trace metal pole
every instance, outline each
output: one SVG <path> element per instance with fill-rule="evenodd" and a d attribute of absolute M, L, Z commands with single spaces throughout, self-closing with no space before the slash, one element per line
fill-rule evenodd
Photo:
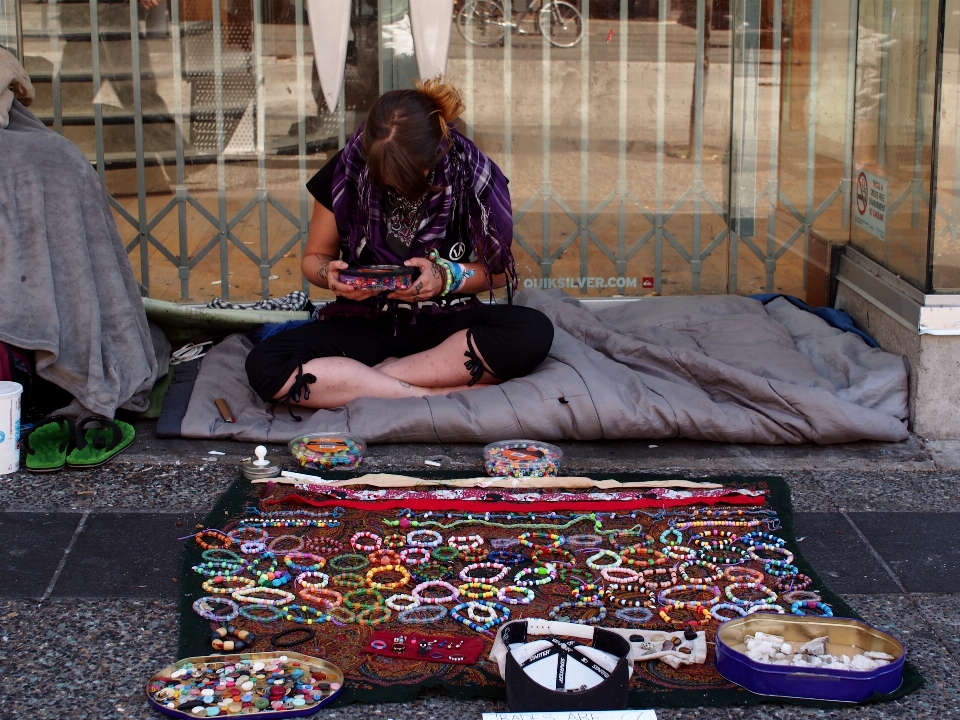
<path fill-rule="evenodd" d="M 263 61 L 263 15 L 262 0 L 252 0 L 254 40 L 254 64 L 256 87 L 256 131 L 257 175 L 258 179 L 257 196 L 260 236 L 260 247 L 259 268 L 261 280 L 261 294 L 264 299 L 269 298 L 270 293 L 269 282 L 270 270 L 267 201 L 267 182 L 265 164 L 265 81 Z"/>
<path fill-rule="evenodd" d="M 130 27 L 134 113 L 135 145 L 138 206 L 138 222 L 141 275 L 141 283 L 148 293 L 150 289 L 149 278 L 149 257 L 148 224 L 146 204 L 142 104 L 141 92 L 138 2 L 130 2 Z"/>
<path fill-rule="evenodd" d="M 179 13 L 180 2 L 171 2 L 171 9 L 173 56 L 173 84 L 176 150 L 177 202 L 179 245 L 178 270 L 181 288 L 181 298 L 185 300 L 189 298 L 190 264 L 186 213 L 188 193 L 185 184 L 183 91 L 182 46 L 181 44 L 182 30 Z"/>
<path fill-rule="evenodd" d="M 857 47 L 859 26 L 858 15 L 859 6 L 857 0 L 849 0 L 849 17 L 847 63 L 847 76 L 844 142 L 844 174 L 841 182 L 842 200 L 842 210 L 841 227 L 848 228 L 850 224 L 852 189 L 854 128 L 855 114 L 855 92 Z"/>
<path fill-rule="evenodd" d="M 702 176 L 702 157 L 705 66 L 706 58 L 706 5 L 705 0 L 697 0 L 696 55 L 694 77 L 693 172 L 693 196 L 691 281 L 692 293 L 699 293 L 701 274 L 701 203 L 704 190 Z"/>
<path fill-rule="evenodd" d="M 213 0 L 213 38 L 216 143 L 217 151 L 218 215 L 218 223 L 221 277 L 221 297 L 228 301 L 230 292 L 229 279 L 226 195 L 226 186 L 224 156 L 225 132 L 223 98 L 222 32 L 222 24 L 220 10 L 221 0 Z"/>
<path fill-rule="evenodd" d="M 95 99 L 99 97 L 102 84 L 100 61 L 99 34 L 99 5 L 98 0 L 89 0 L 92 73 Z M 105 169 L 103 137 L 103 124 L 102 103 L 96 100 L 93 104 L 95 131 L 95 146 L 97 169 L 101 181 L 105 181 Z"/>
<path fill-rule="evenodd" d="M 658 9 L 658 49 L 656 127 L 656 175 L 655 192 L 656 196 L 655 217 L 655 292 L 661 292 L 662 277 L 663 232 L 664 216 L 663 212 L 664 196 L 664 168 L 666 73 L 666 29 L 667 11 L 669 0 L 659 0 Z"/>
<path fill-rule="evenodd" d="M 61 67 L 62 59 L 59 36 L 60 32 L 59 11 L 57 0 L 49 0 L 48 7 L 48 26 L 50 37 L 50 45 L 52 69 L 52 95 L 54 118 L 54 130 L 61 135 L 63 131 L 61 98 Z"/>
<path fill-rule="evenodd" d="M 512 174 L 512 106 L 513 102 L 512 93 L 512 29 L 509 25 L 505 29 L 504 46 L 503 85 L 504 89 L 504 106 L 503 110 L 504 126 L 504 173 L 508 177 Z M 512 18 L 512 0 L 504 0 L 504 18 L 509 22 Z"/>
<path fill-rule="evenodd" d="M 551 169 L 551 89 L 550 44 L 545 36 L 542 36 L 542 75 L 541 98 L 542 124 L 542 177 L 541 190 L 542 212 L 541 265 L 541 273 L 544 278 L 550 277 L 552 261 L 550 248 L 551 232 L 551 220 L 550 216 L 552 193 L 550 167 Z"/>
<path fill-rule="evenodd" d="M 470 140 L 474 140 L 474 86 L 475 82 L 474 73 L 474 48 L 472 42 L 464 42 L 465 52 L 466 75 L 465 79 L 466 87 L 466 105 L 464 121 L 465 125 L 466 135 Z M 511 33 L 509 26 L 505 28 L 507 36 Z M 472 24 L 468 31 L 472 33 Z"/>
<path fill-rule="evenodd" d="M 929 30 L 930 0 L 922 0 L 921 7 L 921 23 L 919 48 L 915 116 L 914 147 L 914 165 L 912 185 L 912 201 L 911 228 L 918 228 L 920 224 L 920 206 L 923 193 L 923 174 L 922 170 L 923 156 L 923 145 L 925 130 L 924 116 L 925 104 L 926 77 L 929 49 L 928 44 Z"/>
<path fill-rule="evenodd" d="M 886 138 L 887 128 L 889 71 L 891 44 L 892 0 L 883 0 L 882 34 L 883 50 L 881 57 L 878 120 L 877 151 L 877 163 L 882 170 L 886 164 Z"/>
<path fill-rule="evenodd" d="M 297 80 L 298 145 L 298 168 L 300 253 L 301 259 L 304 254 L 308 232 L 308 224 L 309 212 L 306 187 L 306 143 L 305 139 L 306 111 L 305 89 L 307 78 L 304 36 L 305 29 L 303 24 L 304 12 L 303 0 L 295 0 L 296 24 L 296 44 L 297 62 L 296 66 Z M 311 286 L 306 277 L 301 275 L 301 290 L 309 295 Z"/>
<path fill-rule="evenodd" d="M 627 223 L 626 211 L 629 189 L 627 178 L 626 161 L 628 105 L 627 99 L 629 72 L 628 57 L 628 0 L 620 0 L 619 43 L 618 114 L 618 180 L 617 184 L 618 214 L 617 276 L 625 275 L 627 263 L 626 235 Z"/>
<path fill-rule="evenodd" d="M 807 167 L 804 221 L 804 241 L 803 256 L 804 260 L 803 287 L 805 291 L 807 287 L 808 264 L 810 233 L 814 219 L 816 145 L 818 80 L 819 58 L 819 28 L 820 0 L 811 0 L 811 35 L 807 130 Z"/>
<path fill-rule="evenodd" d="M 773 14 L 772 61 L 771 71 L 770 126 L 769 174 L 767 186 L 769 206 L 767 221 L 767 249 L 765 261 L 766 279 L 766 292 L 773 292 L 775 285 L 776 257 L 776 225 L 779 194 L 779 163 L 781 67 L 782 0 L 774 0 Z"/>
<path fill-rule="evenodd" d="M 580 149 L 581 196 L 579 237 L 580 251 L 580 275 L 585 278 L 588 274 L 590 235 L 589 237 L 589 126 L 590 104 L 590 86 L 591 74 L 590 70 L 589 25 L 590 8 L 588 0 L 583 0 L 581 9 L 584 20 L 583 38 L 581 42 L 580 95 L 580 118 L 581 126 Z M 585 294 L 588 289 L 581 287 L 581 294 Z"/>

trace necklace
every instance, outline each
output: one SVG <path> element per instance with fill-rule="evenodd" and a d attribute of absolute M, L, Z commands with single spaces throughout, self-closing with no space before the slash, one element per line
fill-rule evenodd
<path fill-rule="evenodd" d="M 387 220 L 387 226 L 388 234 L 395 236 L 403 245 L 409 248 L 415 237 L 418 227 L 422 208 L 426 198 L 426 194 L 414 201 L 409 200 L 392 189 L 387 187 L 387 196 L 390 209 Z"/>

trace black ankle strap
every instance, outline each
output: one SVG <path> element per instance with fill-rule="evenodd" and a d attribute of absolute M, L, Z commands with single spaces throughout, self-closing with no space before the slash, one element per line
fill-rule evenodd
<path fill-rule="evenodd" d="M 466 384 L 469 388 L 481 380 L 485 371 L 495 376 L 495 373 L 485 367 L 477 352 L 473 342 L 472 332 L 472 328 L 468 328 L 466 336 L 468 349 L 463 355 L 469 359 L 463 364 L 471 374 L 471 380 Z"/>
<path fill-rule="evenodd" d="M 304 374 L 302 364 L 299 364 L 296 378 L 285 398 L 288 405 L 288 412 L 293 419 L 298 422 L 302 422 L 302 417 L 294 414 L 292 410 L 292 403 L 299 403 L 301 400 L 301 392 L 303 401 L 309 399 L 310 394 L 309 384 L 315 383 L 318 379 L 311 373 Z"/>

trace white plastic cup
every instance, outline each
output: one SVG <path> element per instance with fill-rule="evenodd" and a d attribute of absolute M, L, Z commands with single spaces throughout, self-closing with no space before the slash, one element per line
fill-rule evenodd
<path fill-rule="evenodd" d="M 18 383 L 7 381 L 0 381 L 0 475 L 15 473 L 19 470 L 20 442 L 21 397 L 24 388 Z"/>

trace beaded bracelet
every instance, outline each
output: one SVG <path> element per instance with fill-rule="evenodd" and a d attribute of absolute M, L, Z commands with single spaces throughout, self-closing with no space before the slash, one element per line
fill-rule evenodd
<path fill-rule="evenodd" d="M 328 609 L 327 614 L 335 625 L 343 625 L 355 622 L 356 618 L 356 614 L 351 610 L 341 604 L 341 605 Z"/>
<path fill-rule="evenodd" d="M 779 605 L 771 603 L 759 603 L 748 607 L 747 606 L 746 613 L 748 615 L 759 612 L 764 612 L 782 614 L 786 614 L 784 608 Z"/>
<path fill-rule="evenodd" d="M 406 545 L 406 536 L 395 533 L 387 535 L 383 538 L 383 546 L 390 549 L 398 550 L 402 548 Z"/>
<path fill-rule="evenodd" d="M 241 589 L 233 592 L 231 597 L 238 602 L 264 605 L 281 606 L 287 604 L 295 599 L 295 594 L 275 588 L 254 586 Z M 260 597 L 253 597 L 254 593 L 273 595 L 280 599 L 272 600 Z"/>
<path fill-rule="evenodd" d="M 469 603 L 461 603 L 454 607 L 450 612 L 450 617 L 460 623 L 477 632 L 487 632 L 492 628 L 509 620 L 511 613 L 509 608 L 499 603 L 486 601 L 482 604 L 486 604 L 503 613 L 503 615 L 496 617 L 492 620 L 481 625 L 459 614 L 468 607 Z"/>
<path fill-rule="evenodd" d="M 402 611 L 398 615 L 398 620 L 403 623 L 414 624 L 432 624 L 443 620 L 447 614 L 447 609 L 441 605 L 435 604 L 430 605 L 422 605 Z"/>
<path fill-rule="evenodd" d="M 534 563 L 553 564 L 559 566 L 567 565 L 571 567 L 576 565 L 576 558 L 573 553 L 563 548 L 557 547 L 538 547 L 532 554 L 531 558 Z M 547 556 L 558 556 L 563 560 L 543 560 Z"/>
<path fill-rule="evenodd" d="M 425 547 L 423 549 L 429 551 L 433 560 L 443 563 L 451 563 L 457 560 L 460 556 L 460 552 L 457 548 L 446 545 L 441 545 L 431 550 Z"/>
<path fill-rule="evenodd" d="M 295 585 L 302 587 L 313 589 L 321 589 L 327 587 L 330 581 L 330 577 L 325 573 L 317 571 L 307 571 L 299 574 L 295 580 Z M 319 582 L 313 582 L 309 578 L 319 578 Z"/>
<path fill-rule="evenodd" d="M 658 550 L 637 545 L 633 545 L 622 551 L 620 556 L 624 564 L 631 566 L 652 566 L 665 564 L 667 560 L 666 556 Z M 649 558 L 636 558 L 635 555 L 648 556 L 652 556 Z"/>
<path fill-rule="evenodd" d="M 584 625 L 596 625 L 603 621 L 607 615 L 607 611 L 602 603 L 581 601 L 575 602 L 565 601 L 553 607 L 549 610 L 548 617 L 552 620 Z M 587 616 L 576 618 L 559 615 L 562 611 L 575 608 L 595 609 L 599 612 L 593 616 Z"/>
<path fill-rule="evenodd" d="M 276 537 L 268 543 L 267 547 L 269 551 L 279 554 L 299 551 L 303 548 L 304 542 L 304 538 L 291 534 L 285 534 Z M 280 548 L 280 545 L 285 543 L 293 543 L 293 547 L 288 547 Z"/>
<path fill-rule="evenodd" d="M 366 573 L 366 583 L 372 588 L 389 590 L 398 588 L 409 583 L 411 579 L 411 575 L 407 568 L 401 565 L 384 565 L 372 568 Z M 390 572 L 400 573 L 401 579 L 390 582 L 386 582 L 374 581 L 374 577 L 379 574 Z"/>
<path fill-rule="evenodd" d="M 564 542 L 564 537 L 558 534 L 554 533 L 538 531 L 531 531 L 520 534 L 517 538 L 521 545 L 535 549 L 542 547 L 550 547 L 559 548 Z M 532 542 L 531 538 L 542 540 L 549 540 L 550 542 L 548 546 L 539 545 Z"/>
<path fill-rule="evenodd" d="M 357 571 L 368 567 L 370 564 L 368 557 L 364 555 L 356 553 L 345 553 L 331 558 L 327 562 L 327 566 L 330 570 L 337 571 Z"/>
<path fill-rule="evenodd" d="M 493 538 L 488 543 L 491 548 L 495 550 L 506 550 L 519 544 L 519 540 L 516 538 Z"/>
<path fill-rule="evenodd" d="M 653 611 L 645 607 L 629 607 L 619 609 L 615 611 L 615 617 L 628 623 L 633 624 L 643 624 L 647 622 L 653 617 Z"/>
<path fill-rule="evenodd" d="M 667 624 L 687 624 L 695 626 L 702 624 L 708 624 L 712 618 L 711 612 L 707 607 L 690 605 L 678 604 L 670 604 L 659 610 L 658 614 Z M 695 616 L 699 613 L 703 620 L 678 620 L 673 618 L 669 613 L 688 608 Z"/>
<path fill-rule="evenodd" d="M 276 606 L 257 604 L 245 604 L 239 608 L 239 615 L 251 621 L 266 624 L 276 621 L 282 618 L 284 614 L 282 610 Z"/>
<path fill-rule="evenodd" d="M 765 576 L 762 571 L 757 570 L 746 567 L 728 566 L 723 569 L 723 576 L 733 582 L 763 582 Z"/>
<path fill-rule="evenodd" d="M 205 592 L 213 594 L 230 594 L 239 589 L 255 586 L 256 584 L 253 580 L 240 576 L 218 575 L 202 583 L 202 588 Z M 227 587 L 225 583 L 240 583 L 240 587 Z"/>
<path fill-rule="evenodd" d="M 507 585 L 499 590 L 497 594 L 497 600 L 502 603 L 513 605 L 521 604 L 526 605 L 532 603 L 535 597 L 535 593 L 532 589 L 515 585 Z M 522 598 L 511 597 L 511 593 L 523 594 Z"/>
<path fill-rule="evenodd" d="M 225 622 L 235 619 L 239 613 L 239 607 L 237 603 L 227 598 L 214 596 L 205 596 L 198 599 L 193 603 L 192 608 L 199 616 L 207 620 Z M 226 610 L 223 614 L 218 614 L 212 606 L 221 605 L 225 606 Z"/>
<path fill-rule="evenodd" d="M 650 568 L 643 571 L 644 578 L 654 577 L 664 575 L 669 575 L 669 580 L 664 580 L 660 581 L 654 580 L 644 580 L 644 586 L 649 589 L 666 588 L 676 584 L 678 580 L 678 576 L 676 570 L 672 568 L 662 567 Z"/>
<path fill-rule="evenodd" d="M 460 559 L 463 563 L 478 563 L 487 561 L 488 557 L 488 553 L 487 548 L 481 547 L 476 550 L 468 552 L 461 552 Z"/>
<path fill-rule="evenodd" d="M 810 601 L 797 601 L 793 602 L 790 609 L 792 614 L 797 615 L 810 615 L 811 613 L 804 612 L 803 609 L 818 609 L 822 611 L 822 617 L 833 617 L 832 607 L 820 601 L 808 600 Z"/>
<path fill-rule="evenodd" d="M 687 583 L 698 582 L 719 581 L 723 576 L 723 571 L 715 564 L 702 560 L 697 560 L 682 562 L 678 567 L 678 573 Z M 709 571 L 706 576 L 692 576 L 686 571 L 692 567 L 701 567 Z"/>
<path fill-rule="evenodd" d="M 476 582 L 493 584 L 498 582 L 504 578 L 508 571 L 508 567 L 502 564 L 493 562 L 481 562 L 471 564 L 464 567 L 459 574 L 460 579 L 466 582 Z M 476 576 L 472 574 L 475 570 L 490 569 L 499 571 L 494 575 L 489 577 L 483 576 Z"/>
<path fill-rule="evenodd" d="M 400 551 L 399 557 L 401 561 L 413 566 L 427 564 L 431 559 L 431 551 L 427 548 L 409 548 Z"/>
<path fill-rule="evenodd" d="M 675 527 L 671 527 L 662 532 L 659 537 L 660 543 L 667 546 L 676 545 L 680 545 L 683 541 L 683 537 L 681 531 Z M 672 535 L 676 538 L 676 542 L 670 543 L 667 538 Z"/>
<path fill-rule="evenodd" d="M 413 595 L 409 594 L 398 593 L 387 598 L 385 602 L 386 606 L 395 611 L 400 612 L 407 609 L 417 607 L 421 604 L 419 599 Z"/>
<path fill-rule="evenodd" d="M 378 550 L 382 547 L 383 541 L 379 535 L 369 531 L 357 531 L 350 539 L 349 543 L 356 551 L 369 553 L 373 551 Z M 365 538 L 371 540 L 372 544 L 367 544 L 360 541 Z"/>
<path fill-rule="evenodd" d="M 198 533 L 195 537 L 196 544 L 205 550 L 212 549 L 227 549 L 233 546 L 234 542 L 230 536 L 220 530 L 214 529 L 205 529 Z M 214 545 L 203 540 L 204 537 L 214 538 L 224 544 L 220 545 Z"/>
<path fill-rule="evenodd" d="M 471 581 L 458 586 L 458 594 L 464 597 L 475 600 L 483 600 L 494 597 L 498 594 L 498 588 L 493 584 L 481 582 Z M 473 592 L 478 589 L 481 592 Z"/>
<path fill-rule="evenodd" d="M 768 566 L 783 567 L 792 563 L 794 559 L 794 554 L 784 547 L 773 544 L 762 544 L 758 543 L 750 546 L 748 553 L 749 557 L 754 560 L 763 563 Z M 781 554 L 784 558 L 766 558 L 759 555 L 757 551 L 766 551 Z"/>
<path fill-rule="evenodd" d="M 321 610 L 305 605 L 290 605 L 285 608 L 284 620 L 291 622 L 309 625 L 322 623 L 329 620 L 329 616 Z"/>
<path fill-rule="evenodd" d="M 454 569 L 452 564 L 444 564 L 436 562 L 429 563 L 412 568 L 412 573 L 417 580 L 422 582 L 430 580 L 440 580 L 451 577 L 454 573 Z"/>
<path fill-rule="evenodd" d="M 515 565 L 523 563 L 527 558 L 521 553 L 502 550 L 495 550 L 488 553 L 488 561 L 507 565 Z"/>
<path fill-rule="evenodd" d="M 663 548 L 662 553 L 669 558 L 681 561 L 692 560 L 697 559 L 698 555 L 698 551 L 696 549 L 677 544 L 669 545 Z"/>
<path fill-rule="evenodd" d="M 484 537 L 477 535 L 470 535 L 468 536 L 451 536 L 447 541 L 447 545 L 456 549 L 461 552 L 464 552 L 477 549 L 484 544 Z"/>
<path fill-rule="evenodd" d="M 371 565 L 398 565 L 403 563 L 402 555 L 391 549 L 384 548 L 371 552 L 367 557 Z"/>
<path fill-rule="evenodd" d="M 323 557 L 331 557 L 339 554 L 343 552 L 344 547 L 343 543 L 335 539 L 326 537 L 310 537 L 305 540 L 303 549 L 309 552 L 312 552 Z"/>
<path fill-rule="evenodd" d="M 478 601 L 467 602 L 466 612 L 468 617 L 476 623 L 481 624 L 494 621 L 497 617 L 497 611 L 491 607 Z"/>
<path fill-rule="evenodd" d="M 340 526 L 340 522 L 335 520 L 290 519 L 289 520 L 273 519 L 266 520 L 241 521 L 241 526 L 248 527 L 279 528 L 304 528 L 308 527 L 319 528 L 335 528 Z"/>
<path fill-rule="evenodd" d="M 365 586 L 365 578 L 357 573 L 347 572 L 332 576 L 330 580 L 331 586 L 341 587 L 348 589 L 353 589 L 360 588 Z"/>
<path fill-rule="evenodd" d="M 267 531 L 262 528 L 246 526 L 242 526 L 234 529 L 226 533 L 235 543 L 240 544 L 247 542 L 263 542 L 267 541 L 269 536 Z M 247 532 L 253 535 L 251 537 L 246 537 Z"/>
<path fill-rule="evenodd" d="M 607 549 L 601 549 L 595 554 L 590 556 L 586 561 L 586 566 L 594 570 L 600 570 L 620 567 L 623 562 L 621 557 L 616 553 Z M 611 562 L 602 564 L 599 561 L 604 557 L 612 559 Z"/>
<path fill-rule="evenodd" d="M 738 605 L 730 603 L 718 603 L 710 608 L 710 610 L 712 617 L 722 623 L 722 622 L 744 616 L 748 613 L 744 608 Z M 730 610 L 736 614 L 732 616 L 725 616 L 720 613 L 721 610 Z"/>
<path fill-rule="evenodd" d="M 786 577 L 800 574 L 799 573 L 799 569 L 794 565 L 787 563 L 783 563 L 780 561 L 773 561 L 765 565 L 765 573 L 778 577 Z"/>
<path fill-rule="evenodd" d="M 786 546 L 786 541 L 780 537 L 770 534 L 756 531 L 747 534 L 740 537 L 740 541 L 751 546 L 766 545 L 772 544 L 782 548 Z"/>
<path fill-rule="evenodd" d="M 602 536 L 593 534 L 581 534 L 579 535 L 572 535 L 566 536 L 566 544 L 574 549 L 599 548 L 602 543 Z"/>
<path fill-rule="evenodd" d="M 746 521 L 723 521 L 719 520 L 695 521 L 681 523 L 677 523 L 674 527 L 679 530 L 703 527 L 741 527 L 743 528 L 759 526 L 762 521 L 757 519 Z"/>
<path fill-rule="evenodd" d="M 241 563 L 222 561 L 208 561 L 190 568 L 195 572 L 202 575 L 210 577 L 225 574 L 233 576 L 238 575 L 245 571 L 245 566 Z"/>
<path fill-rule="evenodd" d="M 746 583 L 733 583 L 725 588 L 725 594 L 730 601 L 739 605 L 750 606 L 760 604 L 767 604 L 774 603 L 777 598 L 777 594 L 772 590 L 760 583 L 756 582 L 748 582 Z M 759 600 L 748 600 L 739 598 L 733 593 L 737 589 L 742 589 L 755 590 L 765 594 L 766 598 Z"/>
<path fill-rule="evenodd" d="M 658 603 L 662 605 L 672 605 L 679 608 L 688 607 L 709 607 L 718 603 L 720 599 L 721 592 L 719 586 L 714 585 L 696 584 L 683 584 L 661 590 L 657 597 Z M 670 596 L 674 593 L 684 592 L 686 591 L 697 592 L 710 592 L 713 596 L 710 600 L 704 601 L 697 600 L 685 601 L 679 601 Z"/>
<path fill-rule="evenodd" d="M 358 588 L 343 595 L 343 606 L 352 609 L 361 609 L 374 608 L 382 606 L 384 602 L 383 595 L 375 588 Z M 374 597 L 374 602 L 370 603 L 360 602 L 354 598 L 369 596 Z"/>
<path fill-rule="evenodd" d="M 410 531 L 406 536 L 407 544 L 413 547 L 418 547 L 435 548 L 439 546 L 443 543 L 443 538 L 441 534 L 433 530 L 423 529 Z M 431 537 L 429 541 L 416 539 L 420 537 Z"/>
<path fill-rule="evenodd" d="M 738 565 L 744 563 L 747 559 L 747 550 L 735 545 L 729 545 L 722 548 L 718 548 L 713 552 L 726 553 L 731 553 L 735 556 L 733 558 L 727 557 L 721 554 L 710 554 L 707 549 L 703 549 L 697 552 L 695 557 L 705 561 L 719 565 Z"/>
<path fill-rule="evenodd" d="M 575 599 L 582 602 L 591 603 L 601 602 L 605 594 L 605 590 L 604 586 L 592 583 L 589 583 L 584 585 L 572 588 L 572 594 Z"/>
<path fill-rule="evenodd" d="M 785 601 L 791 603 L 809 601 L 822 601 L 819 593 L 815 591 L 797 590 L 782 592 L 781 598 Z"/>
<path fill-rule="evenodd" d="M 622 607 L 642 607 L 648 604 L 653 604 L 654 599 L 651 592 L 642 585 L 629 584 L 623 585 L 613 583 L 606 588 L 605 602 Z"/>
<path fill-rule="evenodd" d="M 201 556 L 204 561 L 224 561 L 229 562 L 244 563 L 245 559 L 240 555 L 234 551 L 226 548 L 210 548 L 202 552 Z"/>
<path fill-rule="evenodd" d="M 631 583 L 640 580 L 640 573 L 628 567 L 607 567 L 600 570 L 602 578 L 609 582 L 614 583 Z"/>
<path fill-rule="evenodd" d="M 713 529 L 707 529 L 700 533 L 693 535 L 690 540 L 691 544 L 699 546 L 704 545 L 710 545 L 714 543 L 720 542 L 724 544 L 729 544 L 737 540 L 739 536 L 735 533 L 731 531 L 725 531 Z M 719 538 L 719 540 L 710 540 L 711 537 Z"/>
<path fill-rule="evenodd" d="M 383 607 L 367 607 L 356 614 L 356 623 L 363 626 L 374 626 L 388 621 L 392 617 L 392 612 L 389 608 Z M 377 617 L 373 615 L 377 612 L 382 612 L 382 616 Z"/>
<path fill-rule="evenodd" d="M 610 544 L 616 549 L 622 551 L 629 547 L 652 547 L 656 541 L 651 535 L 642 533 L 642 527 L 638 529 L 622 530 L 613 530 L 609 536 Z M 630 542 L 620 542 L 620 538 L 625 538 L 631 540 Z M 633 540 L 636 538 L 641 538 L 638 540 Z"/>
<path fill-rule="evenodd" d="M 776 578 L 774 584 L 777 589 L 784 591 L 800 591 L 804 590 L 812 584 L 812 579 L 806 575 L 797 573 Z"/>
<path fill-rule="evenodd" d="M 427 604 L 439 604 L 447 602 L 456 602 L 459 598 L 459 590 L 452 585 L 441 580 L 430 580 L 419 584 L 413 589 L 412 594 L 420 603 Z M 448 590 L 449 594 L 439 597 L 428 597 L 424 595 L 427 590 L 434 587 Z"/>
<path fill-rule="evenodd" d="M 259 541 L 246 541 L 241 544 L 240 547 L 241 552 L 246 555 L 258 555 L 267 552 L 268 550 L 266 543 Z"/>
<path fill-rule="evenodd" d="M 544 585 L 549 583 L 557 578 L 557 573 L 553 565 L 546 566 L 529 567 L 521 570 L 514 577 L 514 584 L 525 587 L 532 587 Z M 523 580 L 527 575 L 532 576 L 538 576 L 531 580 Z"/>
<path fill-rule="evenodd" d="M 323 588 L 305 587 L 297 593 L 304 600 L 321 605 L 324 609 L 328 609 L 340 606 L 343 600 L 342 594 L 336 591 Z"/>
<path fill-rule="evenodd" d="M 284 557 L 284 564 L 289 567 L 300 572 L 319 571 L 327 564 L 325 558 L 310 553 L 300 552 L 288 552 Z M 314 560 L 315 562 L 309 565 L 296 563 L 294 559 L 301 559 Z"/>

